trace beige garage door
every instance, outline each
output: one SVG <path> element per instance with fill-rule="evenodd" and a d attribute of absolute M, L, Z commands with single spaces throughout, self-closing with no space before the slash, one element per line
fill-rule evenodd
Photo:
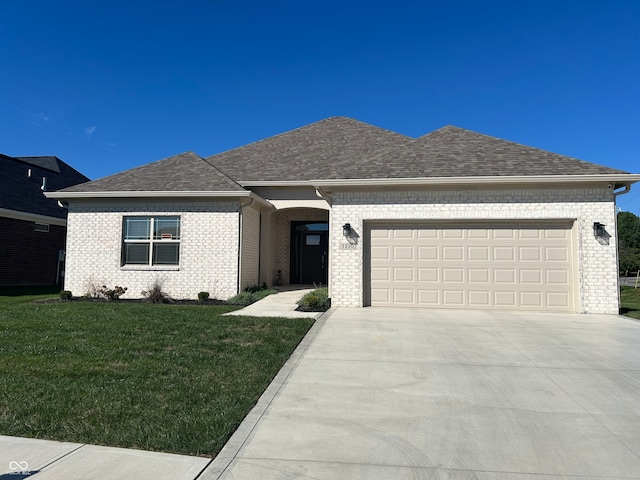
<path fill-rule="evenodd" d="M 370 251 L 369 303 L 374 306 L 413 306 L 420 307 L 555 310 L 574 311 L 573 264 L 571 222 L 559 224 L 519 224 L 435 225 L 431 226 L 373 225 L 368 228 Z"/>

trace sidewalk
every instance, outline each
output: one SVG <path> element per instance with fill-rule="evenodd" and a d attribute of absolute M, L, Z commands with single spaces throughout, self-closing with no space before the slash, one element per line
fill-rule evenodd
<path fill-rule="evenodd" d="M 135 478 L 141 480 L 194 480 L 211 462 L 211 458 L 206 458 L 128 449 L 34 439 L 5 436 L 0 436 L 0 480 L 16 480 L 32 477 L 39 480 L 84 480 L 88 479 L 111 480 L 119 480 L 125 478 Z"/>

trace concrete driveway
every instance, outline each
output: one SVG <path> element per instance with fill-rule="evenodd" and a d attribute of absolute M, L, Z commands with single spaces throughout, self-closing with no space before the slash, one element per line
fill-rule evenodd
<path fill-rule="evenodd" d="M 361 309 L 338 308 L 317 322 L 315 330 L 275 380 L 258 405 L 200 479 L 371 479 L 382 478 L 405 479 L 587 479 L 640 478 L 640 323 L 619 316 L 371 308 Z"/>

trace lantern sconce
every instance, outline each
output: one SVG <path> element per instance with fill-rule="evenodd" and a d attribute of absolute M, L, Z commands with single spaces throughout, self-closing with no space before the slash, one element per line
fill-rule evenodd
<path fill-rule="evenodd" d="M 350 223 L 345 223 L 342 228 L 343 228 L 343 233 L 344 237 L 351 237 L 353 232 Z"/>
<path fill-rule="evenodd" d="M 595 238 L 599 239 L 603 239 L 607 237 L 607 233 L 605 229 L 605 225 L 598 222 L 594 222 L 593 226 L 594 234 Z"/>

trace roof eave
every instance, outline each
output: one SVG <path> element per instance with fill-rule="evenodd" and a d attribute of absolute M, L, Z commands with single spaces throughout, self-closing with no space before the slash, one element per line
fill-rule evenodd
<path fill-rule="evenodd" d="M 437 185 L 472 185 L 493 184 L 512 185 L 533 184 L 604 183 L 613 183 L 616 188 L 640 181 L 640 174 L 591 174 L 589 175 L 548 175 L 526 176 L 480 176 L 458 177 L 434 177 L 400 178 L 360 179 L 326 179 L 310 180 L 311 184 L 316 187 L 369 187 Z"/>
<path fill-rule="evenodd" d="M 88 199 L 112 199 L 165 198 L 199 198 L 203 199 L 208 198 L 244 198 L 248 197 L 253 199 L 264 206 L 274 208 L 268 201 L 250 191 L 105 191 L 83 192 L 75 192 L 55 191 L 44 193 L 47 198 L 63 200 Z"/>

